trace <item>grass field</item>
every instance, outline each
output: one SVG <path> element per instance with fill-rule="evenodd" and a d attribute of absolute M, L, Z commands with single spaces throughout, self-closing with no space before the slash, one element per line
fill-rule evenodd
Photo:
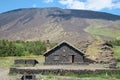
<path fill-rule="evenodd" d="M 40 78 L 44 80 L 44 79 L 47 80 L 45 79 L 50 80 L 120 80 L 120 78 L 119 74 L 106 74 L 108 73 L 102 74 L 86 74 L 82 75 L 70 74 L 66 73 L 68 74 L 63 75 L 65 76 L 56 75 L 56 76 L 51 74 L 45 75 L 39 75 Z"/>

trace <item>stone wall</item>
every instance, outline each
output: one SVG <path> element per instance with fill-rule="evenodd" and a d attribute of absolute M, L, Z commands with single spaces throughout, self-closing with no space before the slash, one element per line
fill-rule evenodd
<path fill-rule="evenodd" d="M 120 74 L 120 69 L 101 69 L 91 70 L 87 69 L 83 70 L 74 70 L 70 69 L 72 70 L 62 69 L 20 69 L 14 68 L 10 68 L 10 72 L 8 73 L 12 74 L 13 73 L 23 74 L 27 73 L 25 74 L 54 74 L 65 75 L 66 73 L 79 74 L 92 74 L 90 73 L 95 74 L 108 73 L 113 73 Z"/>

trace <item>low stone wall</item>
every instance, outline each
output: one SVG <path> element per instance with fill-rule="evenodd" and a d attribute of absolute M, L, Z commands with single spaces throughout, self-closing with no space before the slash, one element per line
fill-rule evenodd
<path fill-rule="evenodd" d="M 14 73 L 23 74 L 54 74 L 65 75 L 66 73 L 79 74 L 95 74 L 108 73 L 113 73 L 120 74 L 120 69 L 101 69 L 91 70 L 87 69 L 83 70 L 74 70 L 60 69 L 20 69 L 14 68 L 10 68 L 10 74 Z"/>
<path fill-rule="evenodd" d="M 51 63 L 45 62 L 44 65 L 89 65 L 90 63 L 89 62 L 79 63 L 64 63 L 66 62 L 60 63 Z"/>

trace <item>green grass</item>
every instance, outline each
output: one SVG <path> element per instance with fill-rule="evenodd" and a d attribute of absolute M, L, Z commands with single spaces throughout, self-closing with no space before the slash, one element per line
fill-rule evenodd
<path fill-rule="evenodd" d="M 79 74 L 81 75 L 77 74 L 70 74 L 72 73 L 68 74 L 70 73 L 66 74 L 64 75 L 66 76 L 75 77 L 82 78 L 86 77 L 91 78 L 89 77 L 100 78 L 106 78 L 104 79 L 113 78 L 120 79 L 120 77 L 118 73 L 114 73 L 110 72 L 112 73 L 108 73 L 98 74 L 93 74 L 95 73 L 91 74 Z"/>
<path fill-rule="evenodd" d="M 120 67 L 120 62 L 119 63 L 118 61 L 117 66 Z"/>
<path fill-rule="evenodd" d="M 116 58 L 120 58 L 120 46 L 114 46 L 114 55 Z"/>
<path fill-rule="evenodd" d="M 85 29 L 84 30 L 89 33 L 93 35 L 102 35 L 108 37 L 117 38 L 115 39 L 120 39 L 120 30 L 116 30 L 108 28 L 104 28 L 101 26 L 97 26 L 91 27 L 92 26 L 88 27 Z"/>
<path fill-rule="evenodd" d="M 14 57 L 0 57 L 0 69 L 8 68 L 13 65 Z"/>
<path fill-rule="evenodd" d="M 116 58 L 120 58 L 120 46 L 114 46 L 113 50 L 114 48 L 114 57 Z M 119 63 L 118 61 L 117 66 L 120 67 L 120 62 Z"/>
<path fill-rule="evenodd" d="M 42 79 L 49 80 L 63 80 L 65 78 L 71 78 L 71 80 L 73 79 L 80 78 L 84 80 L 119 80 L 120 78 L 119 74 L 115 73 L 110 73 L 96 74 L 77 74 L 67 73 L 63 76 L 50 74 L 46 75 L 40 75 L 41 80 Z"/>

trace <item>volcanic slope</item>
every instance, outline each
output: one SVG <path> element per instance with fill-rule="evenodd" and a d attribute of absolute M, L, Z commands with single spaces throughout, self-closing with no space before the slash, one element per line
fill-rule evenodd
<path fill-rule="evenodd" d="M 54 8 L 33 8 L 19 9 L 6 12 L 2 13 L 0 13 L 0 39 L 17 40 L 49 40 L 58 42 L 61 41 L 66 40 L 70 42 L 82 41 L 87 40 L 91 40 L 96 38 L 101 39 L 109 40 L 116 39 L 120 39 L 120 16 L 102 12 L 98 12 L 85 10 L 78 10 L 64 9 L 58 8 L 52 7 Z"/>

